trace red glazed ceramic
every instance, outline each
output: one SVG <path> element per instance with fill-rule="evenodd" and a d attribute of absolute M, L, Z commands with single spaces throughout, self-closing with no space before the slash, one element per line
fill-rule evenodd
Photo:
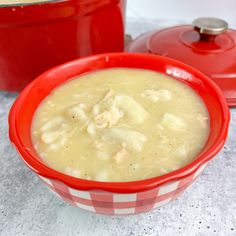
<path fill-rule="evenodd" d="M 192 25 L 182 25 L 151 32 L 140 36 L 128 45 L 127 51 L 132 52 L 136 52 L 149 53 L 164 56 L 181 61 L 199 70 L 204 73 L 216 83 L 220 87 L 224 94 L 229 105 L 232 106 L 236 106 L 236 31 L 232 29 L 228 29 L 228 23 L 222 20 L 214 18 L 199 18 L 194 21 Z"/>
<path fill-rule="evenodd" d="M 186 65 L 171 59 L 163 57 L 145 54 L 112 53 L 114 54 L 103 54 L 72 61 L 52 69 L 44 73 L 29 84 L 18 97 L 12 107 L 9 116 L 9 123 L 10 139 L 13 145 L 15 146 L 23 160 L 43 181 L 47 186 L 61 198 L 73 205 L 97 213 L 116 215 L 120 215 L 133 214 L 148 211 L 167 203 L 179 196 L 186 188 L 194 182 L 207 164 L 222 148 L 226 140 L 230 116 L 227 104 L 223 95 L 219 88 L 210 80 L 204 75 L 198 71 Z M 204 101 L 210 116 L 210 131 L 209 138 L 204 148 L 198 156 L 189 164 L 182 168 L 167 174 L 157 177 L 140 181 L 126 182 L 101 182 L 79 179 L 56 171 L 47 166 L 36 153 L 33 147 L 31 139 L 31 124 L 34 113 L 41 101 L 56 87 L 60 85 L 64 82 L 76 76 L 89 72 L 101 69 L 113 68 L 114 67 L 120 67 L 148 69 L 162 73 L 167 75 L 186 84 L 196 91 Z"/>
<path fill-rule="evenodd" d="M 29 5 L 0 5 L 0 90 L 13 91 L 20 91 L 33 79 L 46 70 L 52 67 L 73 59 L 99 53 L 123 51 L 124 43 L 124 16 L 126 0 L 64 0 L 59 1 L 50 1 L 42 3 L 37 3 Z"/>

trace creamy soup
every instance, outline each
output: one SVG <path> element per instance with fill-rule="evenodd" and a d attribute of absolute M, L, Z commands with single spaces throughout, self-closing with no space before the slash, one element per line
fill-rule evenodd
<path fill-rule="evenodd" d="M 35 149 L 47 165 L 65 174 L 84 179 L 102 181 L 129 181 L 145 179 L 165 174 L 184 166 L 193 160 L 203 147 L 208 137 L 209 129 L 209 118 L 207 110 L 201 98 L 188 86 L 168 76 L 148 70 L 115 68 L 86 74 L 66 82 L 52 91 L 39 106 L 34 117 L 32 127 L 32 138 Z"/>

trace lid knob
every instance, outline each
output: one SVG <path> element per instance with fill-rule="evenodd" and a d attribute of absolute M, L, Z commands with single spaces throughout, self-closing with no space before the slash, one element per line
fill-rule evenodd
<path fill-rule="evenodd" d="M 225 21 L 221 19 L 210 17 L 201 17 L 203 18 L 198 18 L 194 20 L 192 24 L 195 30 L 197 30 L 200 34 L 209 35 L 217 35 L 221 34 L 227 30 L 228 28 L 228 23 Z"/>

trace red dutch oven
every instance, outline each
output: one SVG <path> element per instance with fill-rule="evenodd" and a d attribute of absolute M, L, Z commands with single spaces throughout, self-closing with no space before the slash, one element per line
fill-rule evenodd
<path fill-rule="evenodd" d="M 51 1 L 40 3 L 12 5 L 1 5 L 0 10 L 0 90 L 13 91 L 20 91 L 33 79 L 46 70 L 54 66 L 76 58 L 98 53 L 122 51 L 124 44 L 124 16 L 126 0 L 66 0 L 62 1 Z"/>
<path fill-rule="evenodd" d="M 192 25 L 182 25 L 168 28 L 157 31 L 153 31 L 140 36 L 128 45 L 127 50 L 131 52 L 138 52 L 155 54 L 167 57 L 181 61 L 199 70 L 204 73 L 216 83 L 221 89 L 226 99 L 229 106 L 236 106 L 236 31 L 232 29 L 228 29 L 228 23 L 220 19 L 206 17 L 208 18 L 199 18 L 193 21 Z"/>

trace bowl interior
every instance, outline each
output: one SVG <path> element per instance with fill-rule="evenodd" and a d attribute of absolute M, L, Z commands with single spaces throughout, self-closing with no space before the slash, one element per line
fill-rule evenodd
<path fill-rule="evenodd" d="M 210 132 L 208 140 L 203 150 L 193 162 L 183 168 L 166 175 L 167 179 L 185 173 L 192 171 L 211 158 L 218 152 L 223 145 L 226 138 L 229 119 L 229 114 L 227 105 L 223 96 L 219 89 L 205 76 L 196 70 L 174 60 L 156 56 L 143 54 L 133 54 L 115 53 L 109 54 L 99 55 L 73 61 L 52 69 L 40 76 L 27 86 L 18 98 L 14 104 L 9 117 L 10 129 L 10 138 L 17 148 L 26 163 L 38 173 L 44 175 L 48 172 L 49 177 L 61 178 L 65 178 L 64 174 L 55 171 L 44 165 L 34 150 L 31 139 L 31 124 L 34 113 L 41 101 L 56 87 L 64 82 L 80 75 L 91 71 L 116 67 L 147 69 L 162 73 L 172 77 L 185 83 L 194 89 L 204 101 L 210 116 Z M 164 181 L 163 175 L 153 179 Z M 67 181 L 75 180 L 75 178 L 71 177 Z M 89 182 L 97 182 L 95 181 L 86 181 Z M 74 187 L 77 185 L 74 182 Z M 140 182 L 145 182 L 145 180 Z"/>

